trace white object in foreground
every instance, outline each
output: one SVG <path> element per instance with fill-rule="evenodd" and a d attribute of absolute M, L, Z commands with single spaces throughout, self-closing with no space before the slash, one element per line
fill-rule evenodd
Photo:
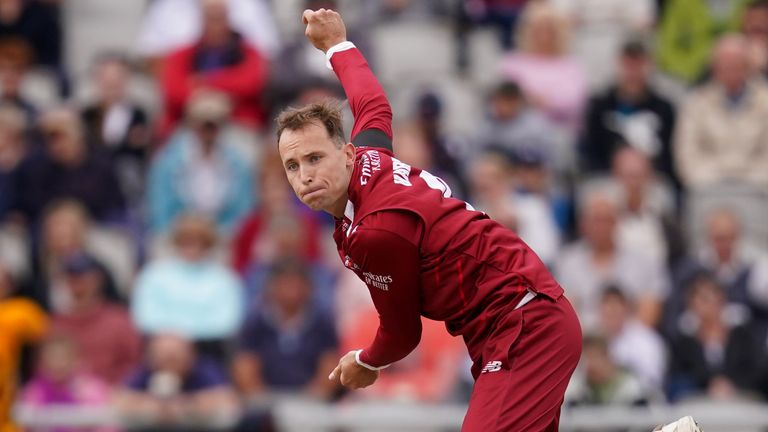
<path fill-rule="evenodd" d="M 659 430 L 662 432 L 702 432 L 701 428 L 698 425 L 691 416 L 686 416 L 674 422 L 664 426 Z"/>

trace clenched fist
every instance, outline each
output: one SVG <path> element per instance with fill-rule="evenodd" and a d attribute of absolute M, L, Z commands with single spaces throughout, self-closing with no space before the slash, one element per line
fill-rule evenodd
<path fill-rule="evenodd" d="M 379 377 L 379 371 L 370 370 L 356 363 L 356 351 L 350 351 L 340 359 L 339 363 L 329 376 L 329 380 L 339 383 L 351 389 L 358 389 L 367 387 L 373 384 Z"/>
<path fill-rule="evenodd" d="M 302 20 L 306 27 L 305 34 L 315 47 L 325 52 L 332 47 L 342 42 L 346 41 L 346 29 L 340 14 L 332 10 L 325 9 L 321 9 L 314 11 L 308 9 L 303 12 L 302 16 Z"/>

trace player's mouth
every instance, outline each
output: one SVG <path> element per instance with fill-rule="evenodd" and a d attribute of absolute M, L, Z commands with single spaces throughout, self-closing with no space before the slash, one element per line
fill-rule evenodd
<path fill-rule="evenodd" d="M 315 188 L 317 189 L 312 189 L 307 191 L 302 194 L 302 200 L 304 201 L 311 200 L 312 198 L 317 196 L 318 194 L 322 192 L 323 188 Z"/>

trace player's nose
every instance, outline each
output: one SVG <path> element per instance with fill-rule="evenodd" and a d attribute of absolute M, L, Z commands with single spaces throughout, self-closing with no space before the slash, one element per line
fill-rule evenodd
<path fill-rule="evenodd" d="M 313 179 L 313 170 L 309 167 L 302 165 L 299 170 L 299 173 L 300 179 L 303 184 L 308 184 L 312 183 Z"/>

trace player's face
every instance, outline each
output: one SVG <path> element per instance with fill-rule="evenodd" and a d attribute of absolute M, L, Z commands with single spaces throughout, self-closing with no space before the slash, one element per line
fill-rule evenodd
<path fill-rule="evenodd" d="M 314 210 L 323 210 L 337 217 L 342 217 L 347 202 L 347 191 L 353 167 L 355 154 L 354 145 L 347 143 L 340 147 L 331 139 L 323 126 L 319 123 L 312 123 L 298 130 L 284 130 L 279 138 L 278 148 L 288 180 L 296 194 L 303 203 Z"/>

